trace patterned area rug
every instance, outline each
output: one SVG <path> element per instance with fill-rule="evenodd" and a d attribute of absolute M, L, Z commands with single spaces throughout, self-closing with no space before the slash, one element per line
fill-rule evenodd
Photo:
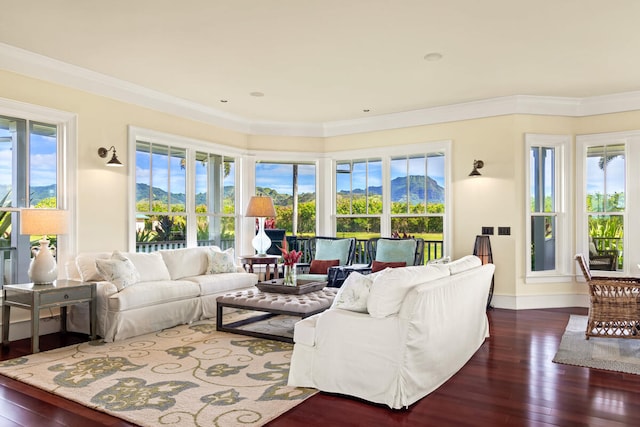
<path fill-rule="evenodd" d="M 215 331 L 215 321 L 203 321 L 113 343 L 85 343 L 14 359 L 0 363 L 0 373 L 142 426 L 261 426 L 315 394 L 317 390 L 288 387 L 287 383 L 292 344 Z M 278 320 L 279 324 L 292 328 L 292 320 Z"/>
<path fill-rule="evenodd" d="M 571 315 L 557 353 L 552 362 L 634 374 L 640 374 L 640 339 L 596 338 L 592 337 L 588 340 L 584 339 L 587 322 L 587 316 Z"/>

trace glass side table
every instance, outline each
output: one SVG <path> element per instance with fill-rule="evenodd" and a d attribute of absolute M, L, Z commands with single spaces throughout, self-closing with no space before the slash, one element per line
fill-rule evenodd
<path fill-rule="evenodd" d="M 90 339 L 95 341 L 97 320 L 96 305 L 96 283 L 67 280 L 58 280 L 51 284 L 40 285 L 28 284 L 21 284 L 7 285 L 3 286 L 2 323 L 2 345 L 6 347 L 9 343 L 10 311 L 12 306 L 29 310 L 31 314 L 31 341 L 33 354 L 39 352 L 39 313 L 41 309 L 59 307 L 61 315 L 61 323 L 62 333 L 66 332 L 67 307 L 78 303 L 89 302 L 90 308 Z"/>

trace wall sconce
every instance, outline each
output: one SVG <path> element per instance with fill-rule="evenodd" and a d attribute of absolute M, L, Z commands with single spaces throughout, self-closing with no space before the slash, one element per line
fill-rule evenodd
<path fill-rule="evenodd" d="M 116 150 L 114 146 L 112 146 L 108 149 L 104 148 L 105 147 L 100 147 L 98 150 L 98 155 L 102 158 L 106 158 L 109 151 L 113 151 L 113 154 L 111 158 L 106 164 L 106 166 L 115 167 L 122 167 L 123 165 L 118 159 L 116 154 Z"/>
<path fill-rule="evenodd" d="M 469 175 L 470 176 L 481 176 L 480 172 L 477 170 L 483 168 L 484 164 L 485 163 L 481 160 L 474 160 L 473 165 L 473 169 Z"/>

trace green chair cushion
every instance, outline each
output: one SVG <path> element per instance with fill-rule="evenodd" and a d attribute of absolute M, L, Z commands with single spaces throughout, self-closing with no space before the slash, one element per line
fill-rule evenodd
<path fill-rule="evenodd" d="M 375 261 L 392 262 L 405 262 L 408 267 L 414 265 L 415 252 L 416 248 L 416 241 L 412 239 L 402 240 L 391 240 L 381 239 L 377 241 Z"/>
<path fill-rule="evenodd" d="M 314 259 L 321 260 L 330 260 L 339 259 L 340 263 L 339 265 L 346 265 L 347 263 L 351 241 L 350 239 L 339 239 L 335 240 L 329 239 L 318 239 L 316 242 L 315 254 Z"/>

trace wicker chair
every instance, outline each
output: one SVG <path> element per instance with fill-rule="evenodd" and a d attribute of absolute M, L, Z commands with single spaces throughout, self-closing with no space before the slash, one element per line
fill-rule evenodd
<path fill-rule="evenodd" d="M 581 269 L 589 287 L 590 303 L 587 328 L 585 334 L 587 339 L 591 337 L 629 338 L 640 339 L 640 278 L 624 277 L 600 277 L 592 276 L 585 258 L 583 254 L 577 254 L 575 258 Z"/>

